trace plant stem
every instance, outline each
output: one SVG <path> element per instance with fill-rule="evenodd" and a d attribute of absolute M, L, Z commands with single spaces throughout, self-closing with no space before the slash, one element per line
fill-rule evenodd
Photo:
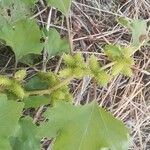
<path fill-rule="evenodd" d="M 49 89 L 42 90 L 28 91 L 28 95 L 48 95 L 54 91 L 62 87 L 63 86 L 68 84 L 73 78 L 74 77 L 71 77 L 67 78 L 55 86 Z"/>
<path fill-rule="evenodd" d="M 43 55 L 43 70 L 45 73 L 46 69 L 46 68 L 48 60 L 48 53 L 47 49 L 44 48 Z M 49 12 L 47 23 L 46 30 L 49 31 L 51 21 L 52 9 L 52 7 Z M 48 38 L 47 36 L 45 40 L 47 40 L 44 42 L 47 42 Z M 43 1 L 43 3 L 44 3 L 44 2 Z"/>
<path fill-rule="evenodd" d="M 114 62 L 111 62 L 111 63 L 104 65 L 106 66 L 101 67 L 101 70 L 104 70 L 114 65 Z"/>
<path fill-rule="evenodd" d="M 50 89 L 51 92 L 56 90 L 62 87 L 63 86 L 68 84 L 73 78 L 74 77 L 70 77 L 68 78 L 67 78 L 57 85 Z"/>
<path fill-rule="evenodd" d="M 54 91 L 62 87 L 63 86 L 68 84 L 74 77 L 72 76 L 73 77 L 69 77 L 64 80 L 58 84 L 53 87 L 49 89 L 42 90 L 28 91 L 28 95 L 48 95 L 52 93 Z M 114 62 L 113 62 L 111 63 L 110 63 L 101 68 L 103 70 L 104 70 L 114 65 Z"/>

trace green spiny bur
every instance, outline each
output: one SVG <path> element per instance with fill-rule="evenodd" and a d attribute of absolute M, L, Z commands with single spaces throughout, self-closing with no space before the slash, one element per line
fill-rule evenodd
<path fill-rule="evenodd" d="M 128 58 L 131 57 L 134 51 L 134 48 L 130 46 L 128 47 L 126 47 L 122 48 L 123 53 L 124 57 Z"/>
<path fill-rule="evenodd" d="M 114 76 L 119 74 L 123 74 L 123 75 L 131 77 L 130 76 L 132 75 L 132 71 L 131 68 L 134 63 L 133 59 L 130 57 L 128 58 L 118 59 L 114 62 L 114 66 L 112 68 L 112 75 Z"/>
<path fill-rule="evenodd" d="M 99 64 L 97 58 L 93 55 L 92 55 L 89 60 L 89 66 L 91 71 L 94 71 L 99 70 L 100 65 Z"/>
<path fill-rule="evenodd" d="M 104 71 L 100 71 L 97 76 L 94 77 L 98 84 L 102 85 L 106 85 L 112 78 L 111 76 Z"/>
<path fill-rule="evenodd" d="M 55 91 L 53 91 L 50 95 L 50 99 L 52 100 L 52 104 L 56 104 L 54 103 L 61 101 L 72 102 L 73 98 L 73 96 L 71 95 L 67 86 L 65 86 Z"/>
<path fill-rule="evenodd" d="M 26 94 L 22 86 L 21 85 L 21 84 L 14 80 L 12 80 L 11 83 L 12 84 L 5 89 L 7 90 L 19 98 L 22 99 L 24 98 Z"/>
<path fill-rule="evenodd" d="M 121 47 L 117 45 L 109 44 L 110 45 L 106 45 L 104 49 L 105 54 L 107 55 L 110 60 L 115 60 L 117 58 L 123 57 L 123 55 Z"/>
<path fill-rule="evenodd" d="M 49 85 L 49 87 L 53 87 L 52 86 L 59 82 L 59 80 L 55 74 L 49 71 L 50 72 L 39 72 L 38 75 L 39 78 L 44 81 L 47 81 Z"/>
<path fill-rule="evenodd" d="M 19 81 L 22 81 L 26 76 L 26 70 L 22 69 L 22 70 L 17 71 L 14 76 L 15 79 Z"/>
<path fill-rule="evenodd" d="M 99 83 L 97 84 L 103 85 L 107 84 L 110 80 L 111 78 L 112 77 L 103 70 L 102 69 L 100 65 L 97 60 L 97 59 L 93 54 L 90 58 L 89 63 L 90 74 L 94 79 L 95 77 L 95 80 Z"/>
<path fill-rule="evenodd" d="M 109 44 L 111 45 L 106 45 L 105 48 L 105 53 L 112 62 L 113 60 L 114 66 L 113 64 L 111 72 L 112 76 L 115 76 L 119 74 L 122 74 L 126 76 L 132 76 L 132 72 L 131 68 L 134 63 L 134 61 L 132 57 L 131 57 L 134 51 L 134 48 L 130 46 L 128 47 L 122 47 L 115 45 Z"/>
<path fill-rule="evenodd" d="M 62 77 L 70 77 L 72 74 L 72 69 L 70 68 L 65 68 L 59 72 L 59 76 Z"/>
<path fill-rule="evenodd" d="M 22 86 L 17 80 L 9 78 L 5 76 L 0 76 L 0 86 L 4 87 L 3 88 L 3 91 L 6 91 L 4 90 L 8 91 L 19 98 L 21 98 L 21 99 L 25 97 L 25 95 L 26 95 L 24 90 Z"/>
<path fill-rule="evenodd" d="M 69 66 L 73 66 L 75 63 L 75 62 L 72 56 L 67 54 L 64 54 L 63 57 L 65 65 Z"/>
<path fill-rule="evenodd" d="M 112 75 L 114 76 L 119 74 L 119 72 L 120 74 L 122 70 L 124 66 L 124 65 L 122 61 L 116 61 L 114 64 L 113 68 L 112 66 Z"/>
<path fill-rule="evenodd" d="M 64 55 L 64 62 L 66 66 L 66 68 L 65 68 L 59 72 L 60 76 L 66 78 L 68 77 L 81 78 L 85 75 L 86 75 L 87 71 L 87 67 L 85 63 L 81 54 L 79 53 L 78 53 L 73 56 L 68 55 Z"/>
<path fill-rule="evenodd" d="M 5 87 L 10 86 L 11 85 L 11 81 L 8 77 L 4 76 L 1 75 L 0 78 L 0 86 Z"/>

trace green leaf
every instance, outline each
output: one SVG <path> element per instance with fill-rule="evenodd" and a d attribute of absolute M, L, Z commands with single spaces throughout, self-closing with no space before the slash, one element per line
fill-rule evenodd
<path fill-rule="evenodd" d="M 38 0 L 22 0 L 25 4 L 30 6 L 34 5 L 37 1 Z M 20 1 L 21 0 L 19 0 L 19 1 Z"/>
<path fill-rule="evenodd" d="M 52 30 L 48 31 L 48 35 L 45 42 L 45 49 L 47 50 L 49 58 L 56 55 L 57 54 L 62 54 L 64 52 L 69 52 L 69 42 L 67 40 L 63 39 L 61 39 L 60 35 L 57 31 L 56 29 L 50 29 Z"/>
<path fill-rule="evenodd" d="M 15 0 L 1 0 L 0 2 L 0 6 L 8 6 L 12 4 L 12 2 L 13 4 Z"/>
<path fill-rule="evenodd" d="M 130 22 L 126 17 L 121 17 L 117 18 L 118 23 L 122 24 L 121 25 L 126 27 L 129 28 L 131 23 Z"/>
<path fill-rule="evenodd" d="M 34 21 L 28 20 L 22 20 L 18 22 L 17 21 L 13 29 L 10 25 L 8 25 L 3 27 L 0 32 L 0 38 L 6 41 L 7 45 L 12 47 L 13 50 L 15 54 L 17 60 L 21 59 L 24 56 L 28 54 L 40 54 L 42 49 L 42 45 L 40 42 L 41 35 L 41 31 L 40 31 L 38 26 Z"/>
<path fill-rule="evenodd" d="M 6 6 L 4 7 L 9 6 L 15 4 L 19 4 L 20 0 L 1 0 L 0 3 L 1 6 Z M 21 0 L 21 2 L 25 3 L 27 5 L 32 5 L 38 0 Z"/>
<path fill-rule="evenodd" d="M 39 73 L 26 83 L 25 86 L 26 91 L 37 90 L 51 89 L 52 88 L 57 85 L 61 84 L 62 81 L 53 73 L 51 72 L 39 72 Z M 27 106 L 34 106 L 34 103 L 36 107 L 37 106 L 41 104 L 43 105 L 48 104 L 48 100 L 50 104 L 53 104 L 58 101 L 72 101 L 72 96 L 69 91 L 69 87 L 66 85 L 65 85 L 51 92 L 45 97 L 36 97 L 37 101 L 34 101 L 33 97 L 29 98 L 29 104 L 27 101 L 28 99 L 26 99 L 26 102 L 28 103 Z M 41 99 L 41 103 L 40 101 Z M 35 102 L 32 102 L 33 101 Z"/>
<path fill-rule="evenodd" d="M 134 49 L 140 48 L 138 47 L 142 45 L 140 44 L 147 44 L 147 43 L 149 40 L 148 35 L 147 22 L 144 20 L 139 20 L 141 19 L 135 20 L 134 20 L 131 22 L 124 17 L 119 17 L 117 21 L 124 26 L 131 30 L 132 35 L 131 46 L 135 48 Z"/>
<path fill-rule="evenodd" d="M 136 48 L 137 48 L 141 45 L 140 44 L 144 42 L 144 43 L 149 41 L 148 37 L 147 22 L 143 20 L 134 20 L 131 25 L 132 39 L 132 46 Z"/>
<path fill-rule="evenodd" d="M 39 134 L 40 134 L 45 137 L 46 136 L 51 138 L 54 137 L 56 138 L 53 145 L 52 149 L 55 150 L 90 150 L 99 150 L 103 148 L 107 148 L 113 150 L 126 150 L 128 149 L 128 145 L 129 139 L 128 131 L 125 126 L 121 122 L 116 119 L 109 113 L 107 113 L 104 109 L 97 107 L 99 106 L 95 103 L 87 104 L 83 106 L 74 106 L 70 104 L 66 103 L 59 103 L 58 105 L 48 110 L 45 115 L 49 120 L 49 121 L 42 125 L 39 130 Z"/>
<path fill-rule="evenodd" d="M 23 100 L 24 104 L 25 102 L 25 108 L 30 108 L 30 107 L 34 108 L 41 107 L 39 106 L 50 104 L 50 98 L 45 96 L 31 96 Z"/>
<path fill-rule="evenodd" d="M 36 74 L 35 76 L 31 78 L 28 82 L 26 82 L 25 86 L 25 90 L 29 91 L 34 90 L 43 90 L 48 88 L 48 85 L 47 81 L 41 80 L 40 77 L 39 78 Z"/>
<path fill-rule="evenodd" d="M 15 133 L 11 139 L 10 139 L 12 147 L 12 150 L 40 150 L 40 137 L 39 139 L 36 135 L 37 131 L 37 127 L 33 124 L 31 119 L 29 118 L 24 118 L 26 119 L 21 119 L 19 123 L 19 127 L 17 128 Z"/>
<path fill-rule="evenodd" d="M 10 150 L 6 148 L 9 148 L 10 146 L 8 142 L 8 139 L 13 133 L 18 123 L 18 121 L 21 116 L 21 115 L 23 108 L 23 103 L 19 103 L 14 101 L 7 100 L 7 99 L 6 95 L 0 95 L 0 142 L 1 140 L 0 145 L 0 149 L 6 150 Z M 4 143 L 2 142 L 3 140 L 4 142 Z"/>
<path fill-rule="evenodd" d="M 11 25 L 13 26 L 15 22 L 19 21 L 20 20 L 27 19 L 30 15 L 31 17 L 32 12 L 31 11 L 31 7 L 34 6 L 35 0 L 8 0 L 4 1 L 6 0 L 1 0 L 0 3 L 0 14 L 3 18 L 6 21 Z"/>
<path fill-rule="evenodd" d="M 7 25 L 7 21 L 1 14 L 0 17 L 0 28 L 1 28 L 6 25 Z"/>
<path fill-rule="evenodd" d="M 5 138 L 0 138 L 0 143 L 1 141 L 0 145 L 0 149 L 3 150 L 12 150 L 9 140 Z"/>
<path fill-rule="evenodd" d="M 19 1 L 12 6 L 14 7 L 9 7 L 11 16 L 6 17 L 9 19 L 9 23 L 12 24 L 13 24 L 18 21 L 24 19 L 25 19 L 32 14 L 31 13 L 31 12 L 29 7 L 22 1 Z"/>
<path fill-rule="evenodd" d="M 72 0 L 48 0 L 48 4 L 51 5 L 51 6 L 56 8 L 61 11 L 64 15 L 68 15 L 69 13 L 70 8 Z"/>
<path fill-rule="evenodd" d="M 38 63 L 40 59 L 40 55 L 36 54 L 29 54 L 24 56 L 18 61 L 20 62 L 27 65 L 31 66 L 31 67 L 35 64 L 36 64 L 37 61 Z"/>
<path fill-rule="evenodd" d="M 119 58 L 122 57 L 123 53 L 122 55 L 122 51 L 120 47 L 116 45 L 110 44 L 108 45 L 106 45 L 104 51 L 105 49 L 105 54 L 110 58 L 108 59 L 113 59 L 114 60 L 119 57 Z"/>

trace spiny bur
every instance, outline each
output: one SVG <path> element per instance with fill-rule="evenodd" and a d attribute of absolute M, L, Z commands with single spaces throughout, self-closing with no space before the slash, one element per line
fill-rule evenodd
<path fill-rule="evenodd" d="M 119 74 L 123 74 L 123 75 L 131 77 L 132 75 L 132 68 L 131 70 L 133 63 L 134 65 L 134 61 L 132 57 L 133 52 L 133 48 L 131 47 L 122 47 L 115 45 L 109 44 L 111 45 L 106 45 L 105 48 L 105 53 L 108 57 L 114 64 L 112 67 L 112 72 L 111 70 L 112 76 L 115 76 Z"/>
<path fill-rule="evenodd" d="M 82 78 L 87 72 L 87 67 L 83 59 L 83 56 L 79 53 L 78 53 L 73 56 L 67 55 L 65 54 L 63 58 L 64 58 L 64 62 L 66 66 L 66 67 L 59 72 L 60 76 L 61 77 L 66 78 L 71 77 L 78 78 Z"/>
<path fill-rule="evenodd" d="M 17 71 L 14 76 L 15 79 L 19 81 L 24 81 L 22 80 L 26 77 L 26 73 L 27 74 L 25 69 L 23 69 L 18 71 Z"/>
<path fill-rule="evenodd" d="M 102 69 L 99 63 L 98 62 L 97 58 L 93 55 L 90 57 L 89 64 L 90 75 L 94 78 L 96 79 L 94 80 L 96 80 L 98 84 L 103 85 L 107 84 L 111 79 L 111 77 L 106 71 L 102 70 Z"/>

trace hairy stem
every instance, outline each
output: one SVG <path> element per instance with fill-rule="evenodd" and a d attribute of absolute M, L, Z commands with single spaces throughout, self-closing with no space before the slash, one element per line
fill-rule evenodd
<path fill-rule="evenodd" d="M 106 66 L 101 67 L 101 70 L 104 70 L 108 68 L 113 66 L 114 64 L 114 62 L 111 62 L 111 63 L 104 65 Z"/>
<path fill-rule="evenodd" d="M 54 91 L 62 87 L 63 86 L 68 84 L 73 78 L 74 77 L 71 77 L 67 78 L 58 84 L 53 87 L 49 89 L 42 90 L 28 91 L 28 95 L 48 95 L 52 93 Z"/>

